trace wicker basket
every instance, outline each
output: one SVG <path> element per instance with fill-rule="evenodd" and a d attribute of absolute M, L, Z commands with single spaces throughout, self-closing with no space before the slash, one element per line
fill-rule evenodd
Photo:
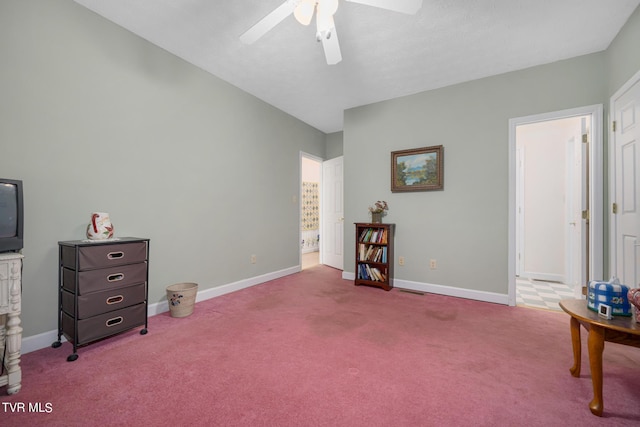
<path fill-rule="evenodd" d="M 171 316 L 178 318 L 188 316 L 193 313 L 198 287 L 197 283 L 180 283 L 171 285 L 166 288 L 167 295 L 167 299 Z"/>

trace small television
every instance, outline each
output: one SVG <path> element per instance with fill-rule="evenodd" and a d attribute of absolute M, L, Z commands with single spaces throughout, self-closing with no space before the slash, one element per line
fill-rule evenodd
<path fill-rule="evenodd" d="M 23 205 L 23 184 L 21 180 L 6 179 L 0 178 L 0 252 L 19 252 L 23 247 L 23 232 L 24 216 Z"/>

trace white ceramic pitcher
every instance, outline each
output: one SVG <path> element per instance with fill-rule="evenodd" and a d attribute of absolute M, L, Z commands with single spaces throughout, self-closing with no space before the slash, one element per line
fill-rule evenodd
<path fill-rule="evenodd" d="M 114 233 L 112 224 L 108 213 L 100 212 L 93 212 L 91 215 L 91 221 L 87 228 L 87 238 L 91 240 L 102 240 L 112 238 Z"/>

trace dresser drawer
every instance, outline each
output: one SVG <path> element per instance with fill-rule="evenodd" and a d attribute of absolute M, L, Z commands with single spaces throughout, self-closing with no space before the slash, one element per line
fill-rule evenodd
<path fill-rule="evenodd" d="M 116 289 L 140 283 L 146 282 L 147 278 L 147 262 L 143 263 L 119 266 L 97 270 L 80 271 L 78 274 L 79 285 L 78 286 L 78 294 L 82 295 L 93 292 Z M 71 292 L 75 292 L 76 286 L 76 273 L 74 270 L 63 268 L 62 278 L 63 280 L 63 288 Z"/>
<path fill-rule="evenodd" d="M 133 286 L 98 292 L 78 296 L 78 319 L 82 319 L 138 304 L 146 301 L 146 284 L 143 283 Z M 75 297 L 73 293 L 66 291 L 62 291 L 62 307 L 65 312 L 72 316 L 75 314 Z"/>
<path fill-rule="evenodd" d="M 142 262 L 147 260 L 147 242 L 132 242 L 128 243 L 110 244 L 96 243 L 92 246 L 83 246 L 79 247 L 67 246 L 62 246 L 61 254 L 63 266 L 71 269 L 86 270 L 109 267 Z M 78 265 L 76 265 L 76 251 L 78 251 Z"/>
<path fill-rule="evenodd" d="M 136 305 L 78 321 L 76 332 L 73 317 L 63 312 L 62 317 L 62 328 L 64 333 L 68 339 L 77 345 L 81 345 L 125 331 L 134 327 L 144 325 L 146 317 L 146 304 L 142 303 Z"/>

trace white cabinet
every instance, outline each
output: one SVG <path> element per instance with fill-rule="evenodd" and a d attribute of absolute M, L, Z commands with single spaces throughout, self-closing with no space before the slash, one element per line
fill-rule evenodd
<path fill-rule="evenodd" d="M 20 315 L 21 311 L 21 287 L 22 255 L 17 253 L 0 253 L 0 358 L 4 366 L 0 380 L 0 386 L 7 385 L 7 394 L 16 394 L 21 388 L 21 378 L 20 355 L 22 335 L 22 331 Z"/>

